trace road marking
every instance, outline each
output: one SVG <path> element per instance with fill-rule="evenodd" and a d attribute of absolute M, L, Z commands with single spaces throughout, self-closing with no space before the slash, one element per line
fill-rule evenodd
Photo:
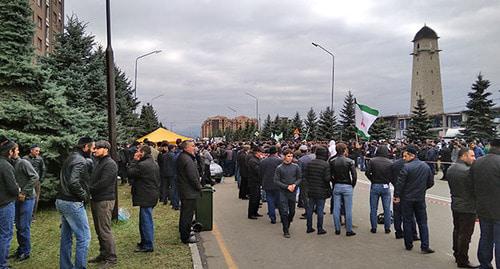
<path fill-rule="evenodd" d="M 213 231 L 212 231 L 216 239 L 220 249 L 224 257 L 225 262 L 229 269 L 236 269 L 238 268 L 231 255 L 222 238 L 222 236 L 216 224 L 214 222 L 213 227 Z"/>

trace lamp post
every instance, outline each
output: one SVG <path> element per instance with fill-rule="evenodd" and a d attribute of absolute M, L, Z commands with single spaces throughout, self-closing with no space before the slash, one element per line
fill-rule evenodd
<path fill-rule="evenodd" d="M 116 119 L 116 110 L 115 87 L 114 60 L 113 50 L 111 43 L 111 23 L 110 4 L 110 0 L 106 0 L 106 12 L 107 34 L 106 62 L 107 74 L 107 97 L 108 113 L 108 126 L 109 142 L 111 146 L 110 153 L 111 157 L 115 160 L 117 160 L 117 142 Z M 112 214 L 112 218 L 117 221 L 118 215 L 118 184 L 116 181 L 115 186 L 115 194 L 116 192 L 115 205 Z"/>
<path fill-rule="evenodd" d="M 320 48 L 331 56 L 332 56 L 332 73 L 331 96 L 331 108 L 333 112 L 334 94 L 334 65 L 335 59 L 334 54 L 320 45 L 316 43 L 312 42 L 312 46 L 313 45 Z"/>
<path fill-rule="evenodd" d="M 245 92 L 245 94 L 255 99 L 256 101 L 256 114 L 257 126 L 257 130 L 260 130 L 259 113 L 258 106 L 259 108 L 258 102 L 258 98 L 255 96 L 247 92 Z"/>
<path fill-rule="evenodd" d="M 152 102 L 157 99 L 163 96 L 164 96 L 164 94 L 160 94 L 156 96 L 151 99 L 149 103 L 152 105 Z"/>
<path fill-rule="evenodd" d="M 237 110 L 229 106 L 227 106 L 228 109 L 235 113 L 235 118 L 237 115 Z"/>
<path fill-rule="evenodd" d="M 136 97 L 137 90 L 136 92 L 137 86 L 137 72 L 138 60 L 142 58 L 146 57 L 150 55 L 159 53 L 162 51 L 160 50 L 156 50 L 139 56 L 135 59 L 135 64 L 134 81 L 134 96 L 136 99 L 137 95 Z"/>

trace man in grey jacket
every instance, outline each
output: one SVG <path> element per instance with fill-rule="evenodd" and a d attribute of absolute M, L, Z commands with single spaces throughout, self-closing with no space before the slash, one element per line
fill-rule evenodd
<path fill-rule="evenodd" d="M 283 228 L 284 237 L 290 239 L 289 228 L 295 214 L 296 192 L 296 187 L 301 183 L 302 177 L 300 167 L 296 164 L 292 163 L 294 156 L 292 150 L 285 150 L 283 154 L 284 158 L 283 163 L 276 168 L 274 177 L 274 181 L 280 188 L 280 203 L 279 208 L 280 216 Z"/>
<path fill-rule="evenodd" d="M 469 261 L 468 253 L 470 240 L 474 230 L 476 217 L 474 200 L 470 189 L 469 167 L 475 161 L 474 151 L 467 148 L 463 148 L 458 153 L 459 160 L 447 169 L 447 178 L 450 189 L 451 197 L 451 206 L 454 226 L 453 233 L 453 247 L 454 255 L 458 268 L 477 268 L 477 265 L 472 265 Z"/>
<path fill-rule="evenodd" d="M 475 200 L 477 213 L 480 223 L 481 235 L 478 250 L 478 259 L 482 268 L 493 268 L 491 264 L 493 257 L 493 250 L 495 247 L 495 253 L 496 267 L 500 269 L 500 195 L 500 139 L 498 138 L 491 141 L 491 147 L 489 152 L 486 156 L 479 158 L 471 167 L 470 172 Z"/>

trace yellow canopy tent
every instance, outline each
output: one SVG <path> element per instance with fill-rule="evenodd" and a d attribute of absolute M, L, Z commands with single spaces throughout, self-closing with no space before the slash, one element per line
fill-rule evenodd
<path fill-rule="evenodd" d="M 173 132 L 163 128 L 159 128 L 154 131 L 136 140 L 139 142 L 141 142 L 147 138 L 149 141 L 154 142 L 158 142 L 167 141 L 170 143 L 175 143 L 177 139 L 188 140 L 192 139 Z"/>

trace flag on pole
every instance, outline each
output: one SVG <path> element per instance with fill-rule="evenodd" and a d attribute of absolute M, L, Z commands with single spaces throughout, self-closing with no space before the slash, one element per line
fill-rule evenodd
<path fill-rule="evenodd" d="M 371 126 L 377 118 L 379 114 L 379 111 L 362 104 L 356 103 L 355 110 L 355 122 L 357 130 L 357 134 L 367 139 L 371 138 L 368 132 L 368 131 Z"/>

